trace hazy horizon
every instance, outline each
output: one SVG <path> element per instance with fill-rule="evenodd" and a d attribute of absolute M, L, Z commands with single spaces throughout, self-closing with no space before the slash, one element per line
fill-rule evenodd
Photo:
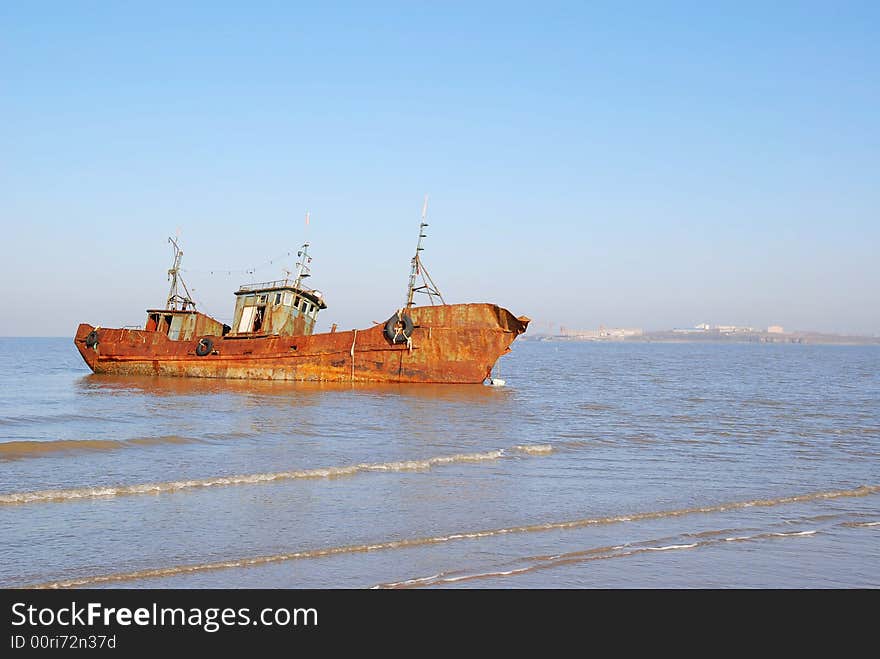
<path fill-rule="evenodd" d="M 0 7 L 0 73 L 5 93 L 0 108 L 0 277 L 5 281 L 0 336 L 72 336 L 80 321 L 108 327 L 143 324 L 146 309 L 164 306 L 171 255 L 166 239 L 180 231 L 185 279 L 203 311 L 228 322 L 240 283 L 281 279 L 304 239 L 311 241 L 312 285 L 324 292 L 328 304 L 317 329 L 365 327 L 388 318 L 403 302 L 424 194 L 430 194 L 424 262 L 448 302 L 493 302 L 534 320 L 530 332 L 627 326 L 658 330 L 708 323 L 873 336 L 880 333 L 880 112 L 880 4 L 852 3 L 772 6 L 757 3 L 656 5 L 494 4 L 286 6 L 282 5 L 154 4 L 138 7 L 81 3 Z"/>

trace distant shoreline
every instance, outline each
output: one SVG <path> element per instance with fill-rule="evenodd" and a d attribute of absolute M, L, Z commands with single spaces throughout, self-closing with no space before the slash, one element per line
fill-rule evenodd
<path fill-rule="evenodd" d="M 739 332 L 727 334 L 709 331 L 705 332 L 694 332 L 685 334 L 669 331 L 647 332 L 637 336 L 615 337 L 583 337 L 559 335 L 525 335 L 520 337 L 520 341 L 597 343 L 695 343 L 784 344 L 837 345 L 880 345 L 880 337 L 840 335 L 811 332 L 795 332 L 780 334 L 761 332 Z"/>

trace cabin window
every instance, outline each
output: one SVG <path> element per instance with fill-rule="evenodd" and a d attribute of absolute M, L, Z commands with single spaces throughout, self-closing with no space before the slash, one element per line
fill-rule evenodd
<path fill-rule="evenodd" d="M 260 304 L 264 304 L 266 303 L 268 299 L 268 295 L 264 294 L 259 296 L 259 302 Z"/>
<path fill-rule="evenodd" d="M 284 302 L 283 302 L 285 306 L 291 306 L 293 299 L 293 294 L 289 291 L 284 293 Z"/>
<path fill-rule="evenodd" d="M 274 304 L 278 305 L 281 304 L 282 300 L 282 293 L 278 292 L 279 293 L 275 293 Z"/>

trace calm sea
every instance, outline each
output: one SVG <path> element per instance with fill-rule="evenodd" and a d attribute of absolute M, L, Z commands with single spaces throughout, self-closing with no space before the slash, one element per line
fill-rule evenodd
<path fill-rule="evenodd" d="M 0 339 L 0 586 L 369 588 L 374 587 L 555 588 L 880 587 L 880 348 L 800 345 L 602 344 L 518 341 L 499 365 L 507 386 L 341 386 L 162 378 L 123 378 L 91 375 L 68 339 Z"/>

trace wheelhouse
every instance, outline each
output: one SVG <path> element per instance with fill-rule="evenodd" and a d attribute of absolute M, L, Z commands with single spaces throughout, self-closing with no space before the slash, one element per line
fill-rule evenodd
<path fill-rule="evenodd" d="M 274 335 L 291 336 L 309 335 L 313 333 L 319 312 L 327 307 L 320 292 L 304 288 L 286 280 L 240 286 L 236 294 L 236 304 L 230 336 Z"/>

